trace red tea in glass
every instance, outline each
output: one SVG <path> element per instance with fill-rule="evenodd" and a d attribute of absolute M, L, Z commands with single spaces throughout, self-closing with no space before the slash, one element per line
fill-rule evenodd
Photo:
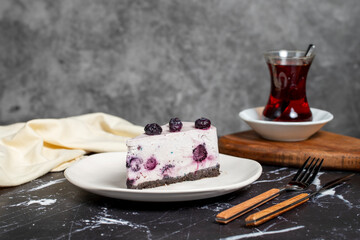
<path fill-rule="evenodd" d="M 264 109 L 263 114 L 265 120 L 291 122 L 310 121 L 312 120 L 312 116 L 306 95 L 306 83 L 307 75 L 313 59 L 314 55 L 305 58 L 303 51 L 293 51 L 281 50 L 279 51 L 271 51 L 264 54 L 271 77 L 271 89 L 268 102 Z"/>

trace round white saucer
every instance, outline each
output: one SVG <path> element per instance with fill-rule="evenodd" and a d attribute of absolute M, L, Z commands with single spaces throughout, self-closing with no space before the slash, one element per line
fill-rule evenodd
<path fill-rule="evenodd" d="M 219 154 L 220 162 L 220 175 L 216 177 L 184 182 L 146 189 L 127 189 L 126 184 L 126 152 L 110 152 L 96 154 L 85 157 L 75 163 L 65 170 L 64 176 L 73 184 L 83 189 L 96 194 L 108 197 L 127 200 L 151 202 L 164 202 L 185 201 L 202 199 L 219 196 L 236 191 L 250 184 L 259 178 L 262 172 L 262 168 L 260 164 L 254 160 L 236 157 L 223 154 Z"/>
<path fill-rule="evenodd" d="M 314 108 L 310 108 L 313 116 L 313 121 L 301 122 L 287 122 L 269 121 L 263 120 L 262 114 L 264 107 L 257 107 L 253 108 L 244 110 L 239 113 L 240 118 L 246 122 L 253 130 L 266 139 L 277 141 L 302 141 L 307 139 L 318 131 L 327 123 L 333 119 L 333 115 L 326 111 Z"/>

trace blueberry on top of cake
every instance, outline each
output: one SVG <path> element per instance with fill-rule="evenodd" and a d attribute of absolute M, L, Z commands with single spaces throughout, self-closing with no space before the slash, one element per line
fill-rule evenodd
<path fill-rule="evenodd" d="M 202 118 L 198 119 L 194 122 L 183 122 L 178 118 L 171 118 L 168 124 L 161 126 L 155 123 L 147 124 L 145 128 L 145 133 L 127 141 L 128 150 L 126 162 L 127 174 L 127 187 L 134 189 L 150 188 L 173 183 L 185 181 L 191 181 L 208 177 L 214 177 L 220 174 L 219 169 L 220 165 L 218 159 L 219 154 L 218 149 L 218 141 L 216 129 L 207 118 Z"/>

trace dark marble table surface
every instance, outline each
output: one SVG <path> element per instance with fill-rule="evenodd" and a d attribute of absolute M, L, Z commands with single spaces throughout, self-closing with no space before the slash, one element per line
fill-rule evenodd
<path fill-rule="evenodd" d="M 65 179 L 63 173 L 50 173 L 29 183 L 17 187 L 7 188 L 0 188 L 0 239 L 360 239 L 360 174 L 356 173 L 348 182 L 339 185 L 312 199 L 306 203 L 264 224 L 254 228 L 244 227 L 244 216 L 226 225 L 216 223 L 214 219 L 216 214 L 249 198 L 274 187 L 280 187 L 287 182 L 297 170 L 292 168 L 269 166 L 263 166 L 263 172 L 259 179 L 251 185 L 232 193 L 222 196 L 209 199 L 184 202 L 158 203 L 134 202 L 103 197 L 85 191 L 73 185 Z M 328 180 L 349 174 L 349 172 L 322 170 L 311 188 L 317 188 Z M 297 193 L 287 193 L 253 211 L 257 211 L 295 195 Z"/>

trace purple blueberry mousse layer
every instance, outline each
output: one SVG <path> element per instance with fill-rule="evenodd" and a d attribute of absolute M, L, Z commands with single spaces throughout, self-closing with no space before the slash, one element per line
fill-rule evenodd
<path fill-rule="evenodd" d="M 220 175 L 220 166 L 219 164 L 214 167 L 199 170 L 195 172 L 192 172 L 180 177 L 174 177 L 176 178 L 171 177 L 153 181 L 145 182 L 142 183 L 136 186 L 134 186 L 132 181 L 127 180 L 127 188 L 132 189 L 139 189 L 152 188 L 170 184 L 186 181 L 191 181 L 198 180 L 203 178 L 216 177 Z"/>

